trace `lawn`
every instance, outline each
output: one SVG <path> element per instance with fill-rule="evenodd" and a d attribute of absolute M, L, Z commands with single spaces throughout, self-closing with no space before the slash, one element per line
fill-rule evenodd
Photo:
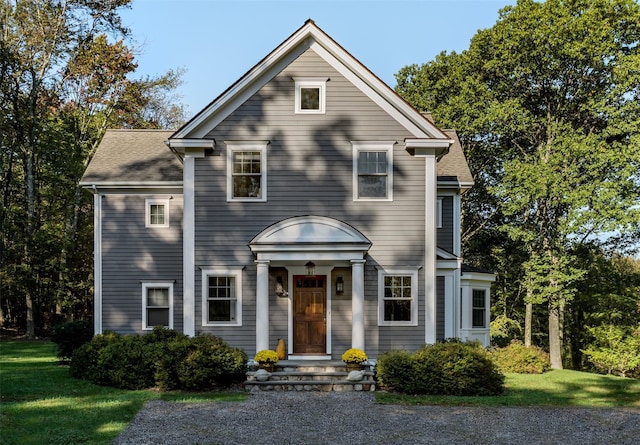
<path fill-rule="evenodd" d="M 247 396 L 242 392 L 221 393 L 208 393 L 160 392 L 152 390 L 130 391 L 97 386 L 69 376 L 68 367 L 60 365 L 55 353 L 55 344 L 45 342 L 2 341 L 0 345 L 0 432 L 0 444 L 6 445 L 13 444 L 109 444 L 124 428 L 141 408 L 146 401 L 159 399 L 183 402 L 236 401 L 244 400 Z"/>
<path fill-rule="evenodd" d="M 555 370 L 540 374 L 507 374 L 505 380 L 506 394 L 493 397 L 411 396 L 389 393 L 377 392 L 376 396 L 379 403 L 395 404 L 414 404 L 460 406 L 561 406 L 584 407 L 617 407 L 640 408 L 640 380 L 580 372 L 569 370 Z"/>
<path fill-rule="evenodd" d="M 0 347 L 0 444 L 108 444 L 123 430 L 147 400 L 166 400 L 182 402 L 245 401 L 246 395 L 240 392 L 212 393 L 160 392 L 154 390 L 130 391 L 97 386 L 69 376 L 68 368 L 60 365 L 55 355 L 55 344 L 46 342 L 2 341 Z M 542 375 L 507 375 L 506 382 L 507 394 L 496 397 L 466 397 L 406 396 L 382 392 L 376 392 L 378 403 L 485 406 L 563 406 L 640 408 L 640 380 L 628 379 L 564 370 L 548 372 Z"/>

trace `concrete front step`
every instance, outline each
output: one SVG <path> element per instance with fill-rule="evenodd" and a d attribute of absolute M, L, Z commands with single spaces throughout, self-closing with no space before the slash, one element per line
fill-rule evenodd
<path fill-rule="evenodd" d="M 256 369 L 251 369 L 247 374 L 247 379 L 245 383 L 245 390 L 252 392 L 261 391 L 337 391 L 341 392 L 356 391 L 375 391 L 375 384 L 374 373 L 369 366 L 365 367 L 365 372 L 362 381 L 350 381 L 346 380 L 349 373 L 344 363 L 340 362 L 329 362 L 281 361 L 266 381 L 256 381 L 255 376 Z"/>

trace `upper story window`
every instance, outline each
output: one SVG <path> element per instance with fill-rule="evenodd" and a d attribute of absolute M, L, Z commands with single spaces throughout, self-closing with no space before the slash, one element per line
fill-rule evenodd
<path fill-rule="evenodd" d="M 379 313 L 378 315 L 379 325 L 404 325 L 417 326 L 418 310 L 418 270 L 391 270 L 389 271 L 379 270 L 378 275 L 378 285 Z"/>
<path fill-rule="evenodd" d="M 230 201 L 266 201 L 267 171 L 266 142 L 234 143 L 227 142 L 227 199 Z"/>
<path fill-rule="evenodd" d="M 312 113 L 321 114 L 325 113 L 326 83 L 326 79 L 312 79 L 307 78 L 303 79 L 295 79 L 295 113 Z"/>
<path fill-rule="evenodd" d="M 145 227 L 169 227 L 169 199 L 146 198 L 145 203 Z"/>
<path fill-rule="evenodd" d="M 142 309 L 143 315 L 142 330 L 149 330 L 156 326 L 162 326 L 171 329 L 173 328 L 173 283 L 169 282 L 144 282 L 142 285 Z"/>
<path fill-rule="evenodd" d="M 353 143 L 353 180 L 354 200 L 368 200 L 391 201 L 393 198 L 393 142 L 366 142 L 362 143 Z"/>

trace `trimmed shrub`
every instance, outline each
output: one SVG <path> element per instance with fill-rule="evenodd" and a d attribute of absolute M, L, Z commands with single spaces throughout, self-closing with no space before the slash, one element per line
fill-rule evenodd
<path fill-rule="evenodd" d="M 414 373 L 413 366 L 413 360 L 411 354 L 403 350 L 390 350 L 379 355 L 376 368 L 376 377 L 379 384 L 389 390 L 406 393 L 413 393 L 411 386 L 413 383 L 413 377 Z"/>
<path fill-rule="evenodd" d="M 453 395 L 460 396 L 495 395 L 503 392 L 504 377 L 487 356 L 486 351 L 477 343 L 465 343 L 455 340 L 451 340 L 430 345 L 426 345 L 411 355 L 402 351 L 393 351 L 382 354 L 379 358 L 377 371 L 380 384 L 388 389 L 410 394 Z"/>
<path fill-rule="evenodd" d="M 62 359 L 70 359 L 78 348 L 84 344 L 89 342 L 93 337 L 93 322 L 90 320 L 73 320 L 58 325 L 54 328 L 50 339 L 57 345 L 57 356 Z"/>
<path fill-rule="evenodd" d="M 514 339 L 508 346 L 501 348 L 494 347 L 489 350 L 489 357 L 502 373 L 516 373 L 541 374 L 550 368 L 550 362 L 549 355 L 540 348 L 535 346 L 527 347 L 520 341 Z"/>
<path fill-rule="evenodd" d="M 145 335 L 121 335 L 109 332 L 95 336 L 92 341 L 80 347 L 72 357 L 70 369 L 71 375 L 102 385 L 128 389 L 141 389 L 156 386 L 164 390 L 176 389 L 207 390 L 244 380 L 246 370 L 247 356 L 242 350 L 231 347 L 218 337 L 206 336 L 190 338 L 176 331 L 156 327 L 153 332 Z"/>
<path fill-rule="evenodd" d="M 247 370 L 247 356 L 244 351 L 230 346 L 218 337 L 204 335 L 193 338 L 182 339 L 170 342 L 167 346 L 167 352 L 157 361 L 156 382 L 159 388 L 163 390 L 179 389 L 194 390 L 208 390 L 226 386 L 243 381 Z"/>

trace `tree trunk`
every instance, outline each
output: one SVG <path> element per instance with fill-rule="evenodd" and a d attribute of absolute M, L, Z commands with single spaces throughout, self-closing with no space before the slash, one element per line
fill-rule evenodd
<path fill-rule="evenodd" d="M 563 329 L 564 302 L 558 302 L 557 306 L 550 303 L 549 314 L 549 347 L 551 366 L 552 369 L 563 369 L 562 355 Z"/>
<path fill-rule="evenodd" d="M 524 343 L 526 347 L 530 347 L 532 344 L 532 315 L 533 307 L 532 303 L 526 303 L 525 322 L 524 339 Z"/>

